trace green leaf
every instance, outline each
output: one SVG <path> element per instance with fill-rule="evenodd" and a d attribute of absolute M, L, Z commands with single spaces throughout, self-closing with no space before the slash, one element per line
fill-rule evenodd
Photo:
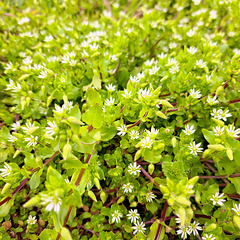
<path fill-rule="evenodd" d="M 58 235 L 58 233 L 54 230 L 48 229 L 44 229 L 39 236 L 39 239 L 42 240 L 49 240 L 56 239 Z"/>
<path fill-rule="evenodd" d="M 71 234 L 70 233 L 68 229 L 64 227 L 62 227 L 61 230 L 61 237 L 65 240 L 72 240 Z"/>
<path fill-rule="evenodd" d="M 10 209 L 13 205 L 14 203 L 14 199 L 10 199 L 9 201 L 0 206 L 0 217 L 4 217 L 8 215 Z"/>
<path fill-rule="evenodd" d="M 89 88 L 86 93 L 87 99 L 88 106 L 89 105 L 99 104 L 101 107 L 103 103 L 100 95 L 95 89 L 91 88 Z"/>
<path fill-rule="evenodd" d="M 29 183 L 31 189 L 35 189 L 39 186 L 40 182 L 40 178 L 42 174 L 43 170 L 44 169 L 40 169 L 39 171 L 34 173 L 31 177 Z"/>
<path fill-rule="evenodd" d="M 103 113 L 102 108 L 98 105 L 94 105 L 90 107 L 89 108 L 83 115 L 82 120 L 89 125 L 91 125 L 95 128 L 101 128 L 101 127 L 103 123 Z"/>
<path fill-rule="evenodd" d="M 214 132 L 206 130 L 207 129 L 202 129 L 203 134 L 206 140 L 211 144 L 215 144 L 216 140 L 215 142 L 216 136 L 214 134 Z"/>
<path fill-rule="evenodd" d="M 115 126 L 109 127 L 105 126 L 100 129 L 101 136 L 101 140 L 104 141 L 108 141 L 110 140 L 116 135 L 117 131 L 117 130 Z"/>

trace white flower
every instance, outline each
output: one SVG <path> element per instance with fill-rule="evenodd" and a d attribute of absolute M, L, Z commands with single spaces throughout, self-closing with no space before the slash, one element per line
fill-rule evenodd
<path fill-rule="evenodd" d="M 49 127 L 46 127 L 46 134 L 49 134 L 51 136 L 57 133 L 58 128 L 55 121 L 48 121 L 47 123 Z"/>
<path fill-rule="evenodd" d="M 213 197 L 209 199 L 213 202 L 213 205 L 219 204 L 218 205 L 222 206 L 223 204 L 226 200 L 222 198 L 224 198 L 224 193 L 223 193 L 219 195 L 219 192 L 216 192 L 218 193 L 214 193 L 216 194 L 211 196 Z"/>
<path fill-rule="evenodd" d="M 216 19 L 217 17 L 217 11 L 216 10 L 212 10 L 209 12 L 210 18 L 211 19 Z"/>
<path fill-rule="evenodd" d="M 201 0 L 193 0 L 193 1 L 195 5 L 199 5 L 201 2 Z"/>
<path fill-rule="evenodd" d="M 47 78 L 48 74 L 49 73 L 45 70 L 43 70 L 40 72 L 40 76 L 39 74 L 38 78 L 43 78 L 41 79 Z"/>
<path fill-rule="evenodd" d="M 13 62 L 10 62 L 6 64 L 5 69 L 6 70 L 14 70 L 15 72 L 14 65 L 11 63 Z"/>
<path fill-rule="evenodd" d="M 220 120 L 223 119 L 225 122 L 227 119 L 227 118 L 232 116 L 231 113 L 227 113 L 230 111 L 227 109 L 224 110 L 224 111 L 221 109 L 218 110 L 214 109 L 213 108 L 213 112 L 210 114 L 215 118 L 216 118 Z"/>
<path fill-rule="evenodd" d="M 6 91 L 7 90 L 12 90 L 13 92 L 17 92 L 21 91 L 21 85 L 19 83 L 15 84 L 15 82 L 13 80 L 9 79 L 10 83 L 8 84 L 7 85 Z"/>
<path fill-rule="evenodd" d="M 152 126 L 151 129 L 151 131 L 147 130 L 146 132 L 147 132 L 148 137 L 153 138 L 155 138 L 159 131 Z"/>
<path fill-rule="evenodd" d="M 49 56 L 47 59 L 48 62 L 55 62 L 59 61 L 59 57 L 55 56 Z"/>
<path fill-rule="evenodd" d="M 21 25 L 30 21 L 31 20 L 27 17 L 24 17 L 22 18 L 18 21 L 19 26 L 20 25 Z"/>
<path fill-rule="evenodd" d="M 156 66 L 155 66 L 151 69 L 149 69 L 149 73 L 150 75 L 154 75 L 160 68 Z"/>
<path fill-rule="evenodd" d="M 77 63 L 77 61 L 72 59 L 70 60 L 68 61 L 70 62 L 68 62 L 71 67 L 72 65 L 72 67 L 76 65 Z"/>
<path fill-rule="evenodd" d="M 30 215 L 28 218 L 27 223 L 30 225 L 34 225 L 37 221 L 36 216 L 34 216 Z"/>
<path fill-rule="evenodd" d="M 129 183 L 125 184 L 124 184 L 122 188 L 124 189 L 124 193 L 129 193 L 127 192 L 131 193 L 133 189 L 133 186 Z"/>
<path fill-rule="evenodd" d="M 179 230 L 177 230 L 177 234 L 180 235 L 181 233 L 181 238 L 184 239 L 188 238 L 187 237 L 187 234 L 189 234 L 188 228 L 189 227 L 180 225 L 179 228 Z"/>
<path fill-rule="evenodd" d="M 169 71 L 171 74 L 175 74 L 175 73 L 179 72 L 179 65 L 177 64 L 173 66 L 169 69 Z"/>
<path fill-rule="evenodd" d="M 73 102 L 69 101 L 68 101 L 64 104 L 63 104 L 62 108 L 64 108 L 68 111 L 69 111 L 73 108 L 72 104 L 73 106 Z"/>
<path fill-rule="evenodd" d="M 23 139 L 27 142 L 28 142 L 27 146 L 29 147 L 33 146 L 33 147 L 38 144 L 37 143 L 38 138 L 36 135 L 35 137 L 31 135 L 30 136 L 30 137 Z"/>
<path fill-rule="evenodd" d="M 133 131 L 132 129 L 129 133 L 130 139 L 138 139 L 139 137 L 139 132 L 133 129 Z"/>
<path fill-rule="evenodd" d="M 46 210 L 49 211 L 54 210 L 57 214 L 60 210 L 60 208 L 62 203 L 60 198 L 55 196 L 49 196 L 45 194 L 42 194 L 41 198 L 42 200 L 42 204 L 45 205 L 46 205 Z"/>
<path fill-rule="evenodd" d="M 137 209 L 133 210 L 131 209 L 129 212 L 129 214 L 127 214 L 128 219 L 132 222 L 130 223 L 135 223 L 139 218 L 140 216 L 137 211 Z"/>
<path fill-rule="evenodd" d="M 140 167 L 139 165 L 138 167 L 135 161 L 134 163 L 129 165 L 128 168 L 129 168 L 128 172 L 132 175 L 133 173 L 133 175 L 137 175 L 138 172 L 141 172 Z"/>
<path fill-rule="evenodd" d="M 105 105 L 108 106 L 113 106 L 115 103 L 115 99 L 110 96 L 110 99 L 106 99 L 105 101 Z"/>
<path fill-rule="evenodd" d="M 197 155 L 198 152 L 202 152 L 203 148 L 200 148 L 201 143 L 196 144 L 194 140 L 191 144 L 190 142 L 190 146 L 187 147 L 190 149 L 190 154 Z"/>
<path fill-rule="evenodd" d="M 153 62 L 154 64 L 154 59 L 150 59 L 152 60 L 146 60 L 148 61 L 144 62 L 144 65 L 148 66 L 152 66 Z"/>
<path fill-rule="evenodd" d="M 55 105 L 55 110 L 52 110 L 55 112 L 61 115 L 63 115 L 65 113 L 66 109 L 65 110 L 64 105 L 61 107 L 56 104 Z"/>
<path fill-rule="evenodd" d="M 106 87 L 109 92 L 111 92 L 115 91 L 116 87 L 116 86 L 112 84 L 108 84 Z"/>
<path fill-rule="evenodd" d="M 232 37 L 235 36 L 235 32 L 233 31 L 229 31 L 228 36 Z"/>
<path fill-rule="evenodd" d="M 115 222 L 119 223 L 121 220 L 120 219 L 122 216 L 122 214 L 117 211 L 119 210 L 115 210 L 113 214 L 112 215 L 112 222 L 114 223 Z"/>
<path fill-rule="evenodd" d="M 141 89 L 139 91 L 143 98 L 150 98 L 152 96 L 152 92 L 148 89 L 143 89 L 145 90 Z"/>
<path fill-rule="evenodd" d="M 173 42 L 172 41 L 169 45 L 169 48 L 172 49 L 177 47 L 177 43 Z"/>
<path fill-rule="evenodd" d="M 94 43 L 89 45 L 89 46 L 92 51 L 96 51 L 99 47 L 99 45 L 94 42 Z"/>
<path fill-rule="evenodd" d="M 118 131 L 117 135 L 124 136 L 127 132 L 127 128 L 125 124 L 123 124 L 119 127 L 117 127 L 117 129 L 119 132 Z"/>
<path fill-rule="evenodd" d="M 45 42 L 49 42 L 53 40 L 53 36 L 51 35 L 47 36 L 46 36 L 44 40 Z"/>
<path fill-rule="evenodd" d="M 29 130 L 30 129 L 35 128 L 39 128 L 37 127 L 39 126 L 35 127 L 34 124 L 35 123 L 27 122 L 25 127 L 22 127 L 22 129 L 26 134 Z"/>
<path fill-rule="evenodd" d="M 174 65 L 178 64 L 177 60 L 173 58 L 168 58 L 168 63 L 164 66 L 166 66 L 169 65 L 167 66 Z"/>
<path fill-rule="evenodd" d="M 114 35 L 118 37 L 121 35 L 120 31 L 117 31 Z"/>
<path fill-rule="evenodd" d="M 153 143 L 155 142 L 151 139 L 151 138 L 147 136 L 148 137 L 143 138 L 140 142 L 140 146 L 142 146 L 144 148 L 151 148 Z"/>
<path fill-rule="evenodd" d="M 139 232 L 142 233 L 144 233 L 145 229 L 146 231 L 145 224 L 143 222 L 139 223 L 140 222 L 136 221 L 135 226 L 132 227 L 134 231 L 133 234 L 135 234 Z"/>
<path fill-rule="evenodd" d="M 187 48 L 187 51 L 191 54 L 193 55 L 194 54 L 198 51 L 198 49 L 194 47 L 189 47 L 191 48 Z"/>
<path fill-rule="evenodd" d="M 240 133 L 240 129 L 236 129 L 235 131 L 235 127 L 233 124 L 231 125 L 228 127 L 227 126 L 227 130 L 228 134 L 232 137 L 236 137 L 235 138 L 240 137 L 238 136 Z"/>
<path fill-rule="evenodd" d="M 212 234 L 209 235 L 207 234 L 204 235 L 206 236 L 202 237 L 202 240 L 216 240 L 216 238 L 212 236 Z"/>
<path fill-rule="evenodd" d="M 167 54 L 164 54 L 162 51 L 162 53 L 157 55 L 158 58 L 163 59 L 167 57 Z"/>
<path fill-rule="evenodd" d="M 187 32 L 187 36 L 190 37 L 191 37 L 195 35 L 195 31 L 192 29 L 191 29 Z"/>
<path fill-rule="evenodd" d="M 12 126 L 11 130 L 16 130 L 20 129 L 20 123 L 18 120 L 17 122 L 12 124 Z"/>
<path fill-rule="evenodd" d="M 156 194 L 155 196 L 152 192 L 148 192 L 150 193 L 147 193 L 145 197 L 146 197 L 147 202 L 152 202 L 153 199 L 156 198 Z"/>
<path fill-rule="evenodd" d="M 188 234 L 190 235 L 192 233 L 195 235 L 193 236 L 198 235 L 198 231 L 201 231 L 202 229 L 202 227 L 197 225 L 199 225 L 199 223 L 195 221 L 189 225 L 188 228 Z"/>
<path fill-rule="evenodd" d="M 34 67 L 33 65 L 32 69 L 38 71 L 44 68 L 44 66 L 40 64 L 34 64 Z"/>
<path fill-rule="evenodd" d="M 70 59 L 70 56 L 68 55 L 64 55 L 62 58 L 61 62 L 64 63 L 69 63 Z"/>
<path fill-rule="evenodd" d="M 16 142 L 17 141 L 17 137 L 12 135 L 10 135 L 10 137 L 8 139 L 9 142 Z"/>
<path fill-rule="evenodd" d="M 129 80 L 136 83 L 139 82 L 139 78 L 135 76 L 131 76 L 130 74 Z"/>
<path fill-rule="evenodd" d="M 224 130 L 224 127 L 220 128 L 222 127 L 218 126 L 213 129 L 214 133 L 215 136 L 219 136 L 223 134 Z"/>
<path fill-rule="evenodd" d="M 193 98 L 200 98 L 201 97 L 201 93 L 198 89 L 197 91 L 194 89 L 190 89 L 190 96 Z"/>
<path fill-rule="evenodd" d="M 131 98 L 132 94 L 130 90 L 129 93 L 127 89 L 124 89 L 124 93 L 121 95 L 125 98 Z"/>
<path fill-rule="evenodd" d="M 4 163 L 4 168 L 1 168 L 0 171 L 1 171 L 0 176 L 3 178 L 10 175 L 12 170 L 10 166 L 6 163 Z"/>
<path fill-rule="evenodd" d="M 239 205 L 235 204 L 234 203 L 235 207 L 234 208 L 230 208 L 235 212 L 236 212 L 237 215 L 240 216 L 240 203 Z"/>
<path fill-rule="evenodd" d="M 185 126 L 185 130 L 182 131 L 187 135 L 190 135 L 194 133 L 196 130 L 194 129 L 194 125 L 191 126 L 191 128 L 188 124 Z"/>
<path fill-rule="evenodd" d="M 211 97 L 212 96 L 208 96 L 207 101 L 210 105 L 213 105 L 219 103 L 218 99 L 217 101 L 217 96 Z"/>
<path fill-rule="evenodd" d="M 200 68 L 203 68 L 207 66 L 205 61 L 204 63 L 202 59 L 196 61 L 196 66 Z"/>
<path fill-rule="evenodd" d="M 28 65 L 30 65 L 32 62 L 33 61 L 31 57 L 27 56 L 24 60 L 23 58 L 23 64 Z"/>

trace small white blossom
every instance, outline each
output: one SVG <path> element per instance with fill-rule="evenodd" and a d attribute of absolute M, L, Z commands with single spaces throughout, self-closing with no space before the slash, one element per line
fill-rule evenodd
<path fill-rule="evenodd" d="M 167 66 L 174 65 L 178 64 L 177 60 L 173 58 L 168 58 L 168 63 L 164 66 L 166 66 L 169 65 Z"/>
<path fill-rule="evenodd" d="M 68 111 L 70 111 L 73 107 L 73 102 L 69 101 L 68 101 L 64 104 L 63 104 L 62 108 L 64 108 Z"/>
<path fill-rule="evenodd" d="M 10 137 L 8 139 L 9 142 L 16 142 L 17 141 L 17 137 L 12 135 L 10 135 Z"/>
<path fill-rule="evenodd" d="M 131 98 L 132 94 L 130 90 L 129 92 L 127 89 L 124 89 L 124 93 L 121 95 L 125 98 Z"/>
<path fill-rule="evenodd" d="M 137 175 L 138 172 L 141 172 L 140 167 L 139 165 L 138 167 L 135 161 L 134 163 L 129 165 L 128 168 L 129 168 L 128 172 L 132 175 L 133 173 L 133 175 Z"/>
<path fill-rule="evenodd" d="M 209 234 L 205 234 L 203 238 L 202 236 L 202 240 L 216 240 L 216 239 L 215 236 L 214 238 L 212 234 L 208 235 Z"/>
<path fill-rule="evenodd" d="M 54 210 L 57 214 L 60 210 L 60 208 L 62 204 L 62 202 L 60 198 L 55 196 L 49 196 L 45 194 L 42 194 L 41 198 L 42 200 L 42 204 L 45 205 L 46 205 L 46 210 L 49 211 Z"/>
<path fill-rule="evenodd" d="M 12 124 L 12 126 L 11 130 L 15 130 L 13 131 L 20 129 L 20 123 L 18 120 L 17 122 Z"/>
<path fill-rule="evenodd" d="M 217 11 L 216 10 L 212 10 L 209 12 L 210 18 L 211 19 L 216 19 L 217 17 Z"/>
<path fill-rule="evenodd" d="M 180 235 L 181 233 L 181 238 L 184 239 L 188 238 L 187 237 L 187 234 L 189 234 L 188 228 L 189 227 L 180 225 L 179 228 L 179 230 L 177 230 L 177 234 Z"/>
<path fill-rule="evenodd" d="M 190 154 L 197 155 L 198 152 L 202 152 L 203 148 L 200 148 L 201 143 L 196 144 L 195 141 L 194 141 L 189 144 L 191 145 L 187 147 L 190 149 Z"/>
<path fill-rule="evenodd" d="M 139 132 L 133 129 L 133 131 L 132 129 L 129 133 L 130 139 L 138 139 L 139 137 Z"/>
<path fill-rule="evenodd" d="M 37 127 L 39 126 L 35 127 L 34 124 L 35 123 L 27 122 L 25 128 L 23 125 L 22 130 L 26 133 L 30 130 L 28 129 L 35 128 L 39 128 Z"/>
<path fill-rule="evenodd" d="M 59 105 L 55 104 L 55 110 L 52 110 L 61 115 L 65 113 L 66 110 L 63 105 L 61 108 Z"/>
<path fill-rule="evenodd" d="M 27 17 L 22 17 L 24 18 L 21 18 L 18 22 L 19 25 L 24 25 L 22 24 L 27 23 L 31 20 Z"/>
<path fill-rule="evenodd" d="M 115 210 L 113 214 L 112 215 L 112 221 L 114 224 L 114 222 L 118 223 L 122 220 L 120 219 L 122 216 L 122 214 L 117 211 L 119 210 Z"/>
<path fill-rule="evenodd" d="M 147 132 L 148 137 L 153 138 L 155 138 L 157 135 L 159 131 L 160 130 L 155 129 L 152 125 L 151 130 L 152 131 L 147 130 L 146 132 Z"/>
<path fill-rule="evenodd" d="M 59 61 L 59 57 L 55 56 L 49 56 L 47 59 L 48 62 L 55 62 Z"/>
<path fill-rule="evenodd" d="M 155 66 L 151 69 L 149 69 L 149 74 L 152 75 L 156 74 L 156 73 L 160 68 L 156 66 Z"/>
<path fill-rule="evenodd" d="M 199 5 L 201 2 L 201 0 L 193 0 L 193 1 L 195 5 Z"/>
<path fill-rule="evenodd" d="M 156 194 L 155 196 L 152 192 L 148 192 L 150 193 L 147 193 L 145 197 L 146 197 L 147 202 L 152 202 L 155 197 L 156 199 Z"/>
<path fill-rule="evenodd" d="M 217 96 L 211 97 L 212 96 L 208 96 L 207 101 L 210 105 L 213 105 L 219 103 L 218 99 L 217 101 Z"/>
<path fill-rule="evenodd" d="M 213 205 L 219 204 L 218 205 L 222 206 L 226 200 L 222 198 L 224 198 L 224 193 L 223 193 L 219 195 L 219 192 L 216 192 L 218 193 L 214 193 L 216 194 L 211 196 L 213 197 L 209 199 L 213 202 Z"/>
<path fill-rule="evenodd" d="M 121 35 L 120 31 L 117 31 L 114 35 L 118 37 Z"/>
<path fill-rule="evenodd" d="M 191 54 L 193 55 L 194 54 L 198 51 L 198 49 L 194 47 L 189 47 L 191 48 L 187 48 L 187 51 Z"/>
<path fill-rule="evenodd" d="M 48 74 L 49 73 L 45 70 L 43 70 L 40 72 L 40 76 L 39 74 L 38 78 L 43 78 L 41 79 L 47 78 Z"/>
<path fill-rule="evenodd" d="M 117 127 L 117 129 L 119 132 L 118 131 L 117 135 L 124 136 L 127 132 L 127 128 L 125 124 L 123 124 L 119 127 Z"/>
<path fill-rule="evenodd" d="M 223 119 L 225 122 L 227 119 L 227 118 L 232 116 L 231 113 L 227 113 L 230 111 L 227 109 L 226 109 L 223 111 L 222 109 L 216 110 L 218 109 L 213 109 L 213 112 L 210 114 L 215 118 L 216 118 L 220 120 Z"/>
<path fill-rule="evenodd" d="M 196 66 L 200 68 L 203 68 L 207 66 L 205 61 L 204 63 L 202 59 L 196 61 Z"/>
<path fill-rule="evenodd" d="M 239 205 L 235 204 L 234 203 L 235 207 L 234 208 L 230 208 L 235 212 L 236 212 L 237 215 L 240 216 L 240 203 Z"/>
<path fill-rule="evenodd" d="M 116 87 L 116 86 L 112 84 L 108 84 L 106 87 L 109 92 L 111 92 L 115 91 Z"/>
<path fill-rule="evenodd" d="M 6 85 L 8 86 L 7 87 L 6 90 L 10 90 L 14 92 L 18 92 L 21 91 L 21 85 L 19 83 L 15 84 L 15 82 L 13 80 L 9 79 L 10 83 Z"/>
<path fill-rule="evenodd" d="M 240 131 L 240 129 L 236 129 L 235 131 L 235 127 L 233 124 L 228 127 L 226 128 L 228 129 L 226 129 L 228 133 L 231 137 L 235 137 L 235 138 L 239 137 Z"/>
<path fill-rule="evenodd" d="M 57 133 L 58 128 L 55 121 L 49 121 L 47 122 L 48 126 L 47 128 L 46 126 L 46 133 L 50 135 L 51 136 Z"/>
<path fill-rule="evenodd" d="M 131 74 L 129 80 L 136 83 L 139 82 L 139 78 L 135 76 L 131 76 Z"/>
<path fill-rule="evenodd" d="M 143 89 L 145 90 L 141 89 L 139 91 L 143 98 L 150 98 L 152 96 L 152 92 L 148 89 Z"/>
<path fill-rule="evenodd" d="M 53 36 L 51 35 L 47 36 L 46 36 L 44 40 L 45 42 L 49 42 L 53 40 Z"/>
<path fill-rule="evenodd" d="M 143 138 L 140 142 L 140 146 L 142 146 L 144 148 L 151 148 L 154 142 L 148 135 L 147 137 Z"/>
<path fill-rule="evenodd" d="M 34 216 L 30 215 L 27 220 L 27 223 L 30 225 L 34 225 L 37 221 L 36 216 Z"/>
<path fill-rule="evenodd" d="M 73 67 L 74 66 L 77 64 L 77 61 L 72 59 L 70 59 L 68 63 L 69 63 L 69 65 Z"/>
<path fill-rule="evenodd" d="M 190 89 L 190 96 L 193 98 L 200 98 L 201 97 L 201 93 L 198 89 L 197 91 L 194 89 Z"/>
<path fill-rule="evenodd" d="M 94 43 L 89 45 L 89 46 L 92 51 L 96 51 L 99 47 L 99 45 L 94 42 Z"/>
<path fill-rule="evenodd" d="M 131 209 L 129 212 L 129 214 L 127 214 L 128 219 L 132 222 L 130 223 L 135 223 L 140 217 L 140 216 L 137 211 L 137 209 L 133 210 Z"/>
<path fill-rule="evenodd" d="M 194 125 L 191 126 L 191 128 L 188 124 L 185 126 L 185 130 L 182 131 L 187 135 L 190 135 L 194 133 L 196 130 L 194 129 Z"/>
<path fill-rule="evenodd" d="M 30 65 L 32 62 L 33 61 L 31 57 L 29 56 L 28 56 L 24 59 L 23 60 L 23 64 L 28 65 Z"/>
<path fill-rule="evenodd" d="M 133 186 L 129 183 L 125 184 L 124 184 L 122 188 L 124 189 L 124 193 L 129 193 L 127 192 L 131 193 L 133 189 Z"/>
<path fill-rule="evenodd" d="M 1 168 L 0 171 L 1 172 L 0 175 L 2 178 L 6 177 L 10 175 L 12 170 L 10 166 L 6 163 L 4 163 L 4 168 Z"/>
<path fill-rule="evenodd" d="M 154 64 L 154 59 L 150 59 L 152 60 L 148 60 L 144 62 L 145 67 L 146 66 L 150 66 L 148 67 L 152 66 L 153 62 Z"/>
<path fill-rule="evenodd" d="M 169 45 L 169 48 L 172 49 L 177 47 L 177 43 L 173 42 L 172 41 Z"/>
<path fill-rule="evenodd" d="M 164 54 L 162 51 L 162 53 L 157 55 L 158 58 L 163 59 L 167 57 L 167 54 Z"/>
<path fill-rule="evenodd" d="M 191 37 L 195 35 L 195 31 L 192 29 L 191 29 L 187 32 L 187 36 L 190 37 Z"/>
<path fill-rule="evenodd" d="M 134 231 L 133 234 L 140 233 L 144 233 L 145 229 L 146 231 L 145 224 L 143 222 L 139 223 L 140 222 L 136 221 L 135 226 L 132 227 Z"/>
<path fill-rule="evenodd" d="M 11 70 L 15 71 L 17 69 L 15 69 L 13 64 L 11 63 L 13 62 L 10 62 L 6 64 L 5 69 L 6 70 Z"/>
<path fill-rule="evenodd" d="M 115 103 L 115 99 L 110 96 L 110 99 L 106 99 L 105 101 L 105 105 L 108 106 L 113 106 Z"/>
<path fill-rule="evenodd" d="M 38 138 L 36 135 L 35 137 L 31 135 L 30 136 L 30 137 L 23 139 L 27 142 L 28 142 L 27 146 L 29 147 L 33 146 L 33 147 L 38 144 L 37 143 Z"/>
<path fill-rule="evenodd" d="M 224 127 L 220 128 L 222 127 L 218 126 L 213 129 L 215 137 L 216 136 L 221 136 L 222 135 L 224 131 Z"/>
<path fill-rule="evenodd" d="M 177 64 L 173 66 L 169 69 L 169 71 L 171 74 L 175 74 L 175 73 L 179 72 L 179 65 Z"/>
<path fill-rule="evenodd" d="M 189 225 L 188 228 L 188 234 L 190 235 L 192 232 L 194 236 L 197 235 L 198 235 L 198 231 L 202 231 L 202 227 L 198 225 L 200 224 L 199 223 L 195 221 Z"/>

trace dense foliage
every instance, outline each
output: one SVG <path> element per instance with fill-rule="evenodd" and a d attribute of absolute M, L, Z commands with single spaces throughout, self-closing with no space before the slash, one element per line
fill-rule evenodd
<path fill-rule="evenodd" d="M 0 219 L 2 223 L 0 230 L 0 239 L 67 239 L 102 239 L 186 239 L 223 240 L 240 238 L 240 122 L 239 118 L 240 102 L 240 28 L 239 13 L 240 5 L 238 0 L 177 0 L 157 1 L 151 0 L 87 1 L 67 0 L 9 1 L 0 2 L 0 153 Z"/>

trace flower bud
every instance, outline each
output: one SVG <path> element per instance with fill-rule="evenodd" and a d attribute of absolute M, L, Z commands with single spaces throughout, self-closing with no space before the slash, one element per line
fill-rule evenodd
<path fill-rule="evenodd" d="M 63 154 L 62 154 L 65 161 L 67 158 L 69 153 L 71 152 L 72 148 L 70 144 L 69 143 L 65 144 L 65 145 L 63 149 Z"/>
<path fill-rule="evenodd" d="M 225 147 L 223 145 L 219 144 L 214 144 L 212 145 L 208 145 L 208 146 L 209 149 L 213 149 L 219 151 L 221 151 L 225 149 Z"/>
<path fill-rule="evenodd" d="M 118 199 L 117 204 L 118 204 L 122 203 L 125 199 L 125 196 L 122 196 Z"/>
<path fill-rule="evenodd" d="M 6 183 L 3 188 L 1 192 L 1 194 L 4 194 L 11 186 L 11 184 L 10 183 Z"/>
<path fill-rule="evenodd" d="M 233 153 L 231 149 L 229 148 L 228 147 L 226 151 L 228 157 L 232 162 L 233 159 Z"/>
<path fill-rule="evenodd" d="M 215 230 L 217 228 L 217 224 L 213 223 L 211 224 L 207 227 L 205 229 L 206 232 L 209 232 Z"/>
<path fill-rule="evenodd" d="M 234 215 L 233 220 L 237 227 L 240 228 L 240 217 L 236 215 Z"/>
<path fill-rule="evenodd" d="M 70 117 L 67 118 L 67 120 L 69 123 L 83 125 L 85 124 L 83 122 L 79 120 L 75 117 L 70 116 Z"/>
<path fill-rule="evenodd" d="M 96 177 L 94 177 L 94 181 L 95 185 L 98 189 L 101 189 L 101 186 L 98 178 Z"/>
<path fill-rule="evenodd" d="M 33 206 L 40 202 L 41 199 L 40 196 L 36 196 L 32 198 L 22 206 L 25 207 L 25 208 Z"/>
<path fill-rule="evenodd" d="M 131 203 L 130 206 L 131 207 L 136 207 L 138 203 L 135 201 Z"/>
<path fill-rule="evenodd" d="M 108 196 L 103 190 L 100 194 L 100 198 L 103 204 L 105 203 L 108 197 Z"/>
<path fill-rule="evenodd" d="M 47 107 L 51 104 L 52 100 L 52 95 L 48 97 L 47 100 Z"/>
<path fill-rule="evenodd" d="M 16 152 L 14 154 L 13 158 L 15 158 L 22 152 L 20 150 L 16 150 Z"/>
<path fill-rule="evenodd" d="M 149 163 L 148 170 L 149 173 L 151 176 L 154 171 L 154 166 L 152 163 L 150 165 Z"/>
<path fill-rule="evenodd" d="M 142 151 L 141 149 L 137 151 L 134 158 L 134 161 L 136 161 L 140 158 Z"/>
<path fill-rule="evenodd" d="M 97 200 L 95 194 L 90 190 L 88 190 L 88 195 L 93 201 L 97 202 Z"/>

